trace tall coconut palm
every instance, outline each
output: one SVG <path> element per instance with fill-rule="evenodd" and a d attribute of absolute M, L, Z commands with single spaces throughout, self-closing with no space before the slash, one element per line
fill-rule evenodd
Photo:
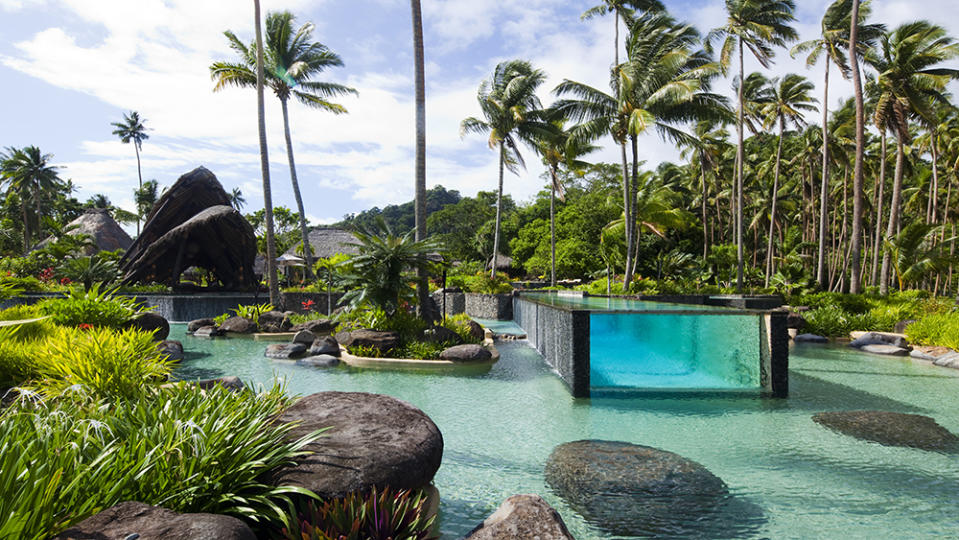
<path fill-rule="evenodd" d="M 147 129 L 144 124 L 145 119 L 141 119 L 137 111 L 131 111 L 129 115 L 124 114 L 123 121 L 111 123 L 111 125 L 117 128 L 111 133 L 120 137 L 121 142 L 125 144 L 132 142 L 134 146 L 137 160 L 138 176 L 138 189 L 142 189 L 143 185 L 140 156 L 143 141 L 148 139 Z M 137 220 L 137 235 L 140 231 L 140 219 L 142 216 L 138 215 Z"/>
<path fill-rule="evenodd" d="M 774 169 L 774 178 L 771 196 L 770 211 L 770 223 L 767 246 L 765 278 L 764 287 L 768 287 L 770 278 L 774 272 L 773 265 L 773 244 L 776 216 L 783 142 L 787 124 L 792 124 L 799 128 L 803 127 L 805 123 L 803 117 L 804 112 L 816 110 L 816 99 L 811 96 L 813 84 L 803 76 L 795 74 L 788 74 L 780 80 L 773 80 L 770 93 L 772 98 L 763 108 L 765 119 L 764 126 L 768 128 L 778 124 L 779 134 Z"/>
<path fill-rule="evenodd" d="M 822 145 L 822 189 L 820 195 L 820 235 L 816 278 L 822 287 L 826 278 L 825 254 L 826 238 L 826 220 L 828 216 L 827 186 L 830 177 L 828 131 L 829 78 L 832 64 L 837 66 L 844 78 L 849 78 L 851 71 L 847 57 L 852 17 L 852 0 L 836 0 L 827 9 L 821 21 L 821 33 L 820 37 L 796 45 L 791 51 L 792 56 L 808 53 L 806 60 L 807 68 L 815 65 L 821 57 L 825 57 L 825 64 L 822 105 L 822 121 L 821 128 L 826 144 Z M 863 24 L 870 14 L 870 2 L 861 2 L 858 14 L 858 23 L 857 48 L 860 52 L 871 47 L 886 30 L 882 24 Z"/>
<path fill-rule="evenodd" d="M 427 220 L 426 209 L 426 130 L 425 65 L 421 5 L 420 0 L 411 0 L 411 12 L 413 33 L 416 118 L 415 138 L 416 142 L 415 159 L 415 202 L 414 206 L 415 238 L 417 242 L 425 241 L 427 232 L 426 225 Z M 427 267 L 418 267 L 417 284 L 417 296 L 421 315 L 428 315 L 425 310 L 428 305 L 428 285 L 426 272 Z"/>
<path fill-rule="evenodd" d="M 260 19 L 260 7 L 259 0 L 254 0 L 255 34 L 255 47 L 253 56 L 255 68 L 255 84 L 257 95 L 258 138 L 259 142 L 262 182 L 264 197 L 264 208 L 266 231 L 266 259 L 268 278 L 270 303 L 278 306 L 279 292 L 277 279 L 276 252 L 272 200 L 270 181 L 269 162 L 265 123 L 264 92 L 265 77 L 264 60 L 264 52 Z"/>
<path fill-rule="evenodd" d="M 308 22 L 294 31 L 295 16 L 288 11 L 268 14 L 266 21 L 265 84 L 269 85 L 281 103 L 287 154 L 293 191 L 297 207 L 301 237 L 304 246 L 309 246 L 306 218 L 296 171 L 289 121 L 288 102 L 291 96 L 304 105 L 336 114 L 343 114 L 347 112 L 342 105 L 332 102 L 330 98 L 352 94 L 356 94 L 356 90 L 341 84 L 311 80 L 328 68 L 343 65 L 342 59 L 323 44 L 311 41 L 314 25 Z M 224 32 L 232 48 L 242 58 L 240 63 L 214 62 L 210 67 L 211 76 L 215 82 L 214 91 L 218 91 L 228 86 L 251 87 L 256 85 L 255 61 L 256 57 L 254 47 L 243 44 L 230 30 Z M 304 249 L 307 276 L 312 276 L 312 253 L 310 249 Z"/>
<path fill-rule="evenodd" d="M 43 218 L 42 199 L 44 194 L 57 189 L 62 183 L 57 172 L 60 167 L 49 165 L 54 155 L 42 153 L 37 146 L 29 146 L 21 149 L 9 147 L 6 152 L 0 154 L 0 183 L 8 183 L 8 191 L 15 193 L 19 196 L 23 223 L 23 242 L 24 254 L 29 253 L 33 236 L 31 233 L 28 207 L 31 200 L 34 206 L 35 218 L 37 226 L 37 236 L 41 235 L 39 229 Z"/>
<path fill-rule="evenodd" d="M 572 137 L 570 130 L 563 129 L 566 120 L 562 109 L 551 108 L 544 112 L 544 117 L 554 126 L 556 130 L 546 132 L 538 138 L 536 150 L 540 155 L 550 174 L 550 259 L 551 263 L 550 282 L 551 286 L 556 286 L 556 261 L 555 208 L 555 201 L 558 195 L 561 201 L 565 201 L 565 191 L 558 174 L 561 166 L 565 167 L 570 171 L 582 171 L 588 164 L 578 158 L 598 149 L 598 147 L 582 140 Z"/>
<path fill-rule="evenodd" d="M 884 126 L 895 134 L 897 142 L 897 155 L 889 220 L 886 233 L 886 241 L 890 242 L 899 229 L 899 224 L 905 144 L 910 140 L 909 119 L 914 116 L 924 127 L 934 126 L 935 118 L 933 103 L 946 101 L 943 92 L 948 82 L 959 77 L 959 70 L 940 67 L 941 63 L 959 56 L 959 46 L 948 36 L 943 28 L 926 21 L 916 21 L 901 25 L 880 40 L 880 48 L 874 63 L 879 74 L 876 81 L 880 92 L 874 116 L 877 125 Z M 884 254 L 880 275 L 880 292 L 885 295 L 888 291 L 890 256 L 888 251 Z"/>
<path fill-rule="evenodd" d="M 497 267 L 502 213 L 502 199 L 504 167 L 518 175 L 517 166 L 525 166 L 519 147 L 520 140 L 533 148 L 536 144 L 536 138 L 552 130 L 550 124 L 542 119 L 542 106 L 535 92 L 545 79 L 545 75 L 541 70 L 533 68 L 529 62 L 521 60 L 499 62 L 490 78 L 481 83 L 477 97 L 484 119 L 469 117 L 461 121 L 461 134 L 473 133 L 488 134 L 489 147 L 498 151 L 499 175 L 492 261 L 491 277 L 495 277 Z"/>
<path fill-rule="evenodd" d="M 798 36 L 795 29 L 788 24 L 795 20 L 793 14 L 795 6 L 794 0 L 725 0 L 727 21 L 725 25 L 710 32 L 710 42 L 715 38 L 724 38 L 720 54 L 720 62 L 725 68 L 730 65 L 734 51 L 738 53 L 739 80 L 744 80 L 744 49 L 748 48 L 755 58 L 765 69 L 771 65 L 774 54 L 773 46 L 784 46 L 787 42 L 794 41 Z M 743 130 L 743 84 L 738 93 L 736 192 L 737 289 L 741 291 L 743 286 L 743 192 L 742 194 L 744 161 L 743 142 L 744 137 Z"/>
<path fill-rule="evenodd" d="M 681 156 L 690 160 L 690 165 L 695 167 L 700 177 L 701 198 L 700 196 L 701 217 L 703 228 L 703 258 L 708 257 L 710 240 L 709 220 L 707 216 L 707 209 L 709 201 L 709 190 L 707 182 L 707 174 L 716 170 L 719 166 L 722 155 L 725 150 L 728 133 L 724 128 L 711 121 L 701 121 L 696 124 L 691 140 L 684 143 L 684 149 Z"/>

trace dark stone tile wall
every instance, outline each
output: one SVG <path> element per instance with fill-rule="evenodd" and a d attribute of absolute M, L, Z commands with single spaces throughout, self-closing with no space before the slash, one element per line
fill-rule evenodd
<path fill-rule="evenodd" d="M 517 296 L 513 302 L 513 321 L 527 332 L 529 342 L 543 356 L 545 361 L 556 371 L 569 388 L 574 397 L 589 397 L 589 313 L 585 311 L 568 311 L 523 300 Z"/>
<path fill-rule="evenodd" d="M 465 293 L 465 312 L 471 317 L 483 319 L 509 320 L 513 319 L 513 294 L 491 294 Z"/>
<path fill-rule="evenodd" d="M 312 300 L 314 303 L 310 310 L 312 312 L 318 312 L 324 314 L 328 313 L 328 295 L 324 292 L 315 293 L 311 292 L 285 292 L 281 294 L 283 301 L 282 309 L 298 313 L 307 313 L 303 306 L 303 302 Z M 337 308 L 344 293 L 340 292 L 332 292 L 329 296 L 329 302 L 332 306 L 329 312 Z"/>
<path fill-rule="evenodd" d="M 458 290 L 445 293 L 445 316 L 448 317 L 466 312 L 466 306 L 465 293 Z M 437 308 L 441 314 L 444 310 L 444 295 L 441 289 L 433 292 L 431 296 L 436 304 Z"/>

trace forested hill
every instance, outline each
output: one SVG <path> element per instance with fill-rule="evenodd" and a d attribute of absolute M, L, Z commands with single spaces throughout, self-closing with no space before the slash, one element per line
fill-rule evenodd
<path fill-rule="evenodd" d="M 333 226 L 352 229 L 368 230 L 375 227 L 378 218 L 382 217 L 395 234 L 402 235 L 413 229 L 415 225 L 414 202 L 410 201 L 399 205 L 389 205 L 383 208 L 374 207 L 356 214 L 350 214 L 344 217 L 344 220 Z M 448 190 L 440 185 L 427 190 L 427 216 L 448 206 L 458 203 L 462 198 L 457 190 Z"/>

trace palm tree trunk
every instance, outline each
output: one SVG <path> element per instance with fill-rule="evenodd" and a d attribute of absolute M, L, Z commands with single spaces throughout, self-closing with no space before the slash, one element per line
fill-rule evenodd
<path fill-rule="evenodd" d="M 134 139 L 134 144 L 135 152 L 137 160 L 138 176 L 139 184 L 139 189 L 142 190 L 142 178 L 141 165 L 139 153 L 139 146 Z M 137 234 L 139 237 L 140 231 L 140 209 L 136 207 L 137 213 Z"/>
<path fill-rule="evenodd" d="M 709 249 L 709 234 L 707 216 L 707 194 L 706 171 L 705 161 L 703 160 L 701 155 L 700 161 L 701 169 L 701 179 L 702 193 L 701 206 L 703 226 L 703 260 L 707 257 Z"/>
<path fill-rule="evenodd" d="M 305 212 L 299 187 L 296 171 L 289 124 L 287 100 L 281 99 L 281 107 L 283 116 L 285 140 L 288 160 L 290 171 L 291 182 L 299 216 L 299 225 L 306 267 L 306 275 L 308 279 L 312 280 L 314 276 L 312 269 L 313 265 L 312 249 L 309 240 L 306 222 Z"/>
<path fill-rule="evenodd" d="M 263 185 L 267 251 L 266 258 L 268 277 L 270 303 L 277 307 L 280 299 L 277 280 L 276 259 L 276 247 L 274 233 L 273 213 L 268 152 L 265 123 L 264 90 L 264 70 L 263 47 L 260 17 L 260 7 L 259 0 L 254 1 L 256 47 L 257 93 L 257 114 L 262 181 Z"/>
<path fill-rule="evenodd" d="M 414 52 L 416 125 L 415 206 L 415 241 L 425 241 L 427 235 L 426 222 L 426 118 L 425 95 L 425 65 L 421 5 L 420 0 L 411 0 L 411 10 L 413 30 Z M 434 315 L 426 312 L 429 305 L 429 297 L 428 278 L 426 268 L 417 268 L 417 294 L 421 317 Z"/>
<path fill-rule="evenodd" d="M 860 70 L 857 49 L 859 9 L 860 0 L 853 0 L 850 29 L 849 50 L 849 58 L 852 70 L 856 115 L 856 149 L 853 180 L 853 210 L 851 238 L 851 257 L 850 292 L 855 295 L 861 292 L 860 278 L 861 274 L 861 269 L 863 193 L 863 162 L 865 147 L 864 126 L 865 122 L 864 103 Z"/>
<path fill-rule="evenodd" d="M 27 210 L 27 205 L 23 190 L 21 188 L 21 208 L 24 227 L 23 229 L 24 243 L 23 241 L 24 256 L 28 255 L 30 250 L 30 242 L 31 238 Z"/>
<path fill-rule="evenodd" d="M 624 270 L 624 279 L 623 284 L 624 288 L 624 292 L 628 292 L 628 286 L 631 279 L 629 272 L 631 265 L 632 245 L 633 239 L 630 225 L 631 221 L 631 211 L 630 199 L 631 185 L 628 167 L 628 162 L 625 138 L 621 145 L 621 152 L 623 179 L 624 217 L 624 226 L 626 245 L 626 258 Z"/>
<path fill-rule="evenodd" d="M 886 233 L 886 239 L 891 241 L 898 229 L 899 213 L 903 172 L 904 144 L 900 136 L 897 133 L 897 155 L 895 168 L 893 189 L 890 212 L 890 217 Z M 880 294 L 884 295 L 888 294 L 888 285 L 890 274 L 890 253 L 886 250 L 884 250 L 880 275 Z"/>
<path fill-rule="evenodd" d="M 631 188 L 629 192 L 630 202 L 630 213 L 631 219 L 630 223 L 631 231 L 631 235 L 634 252 L 632 258 L 632 265 L 629 271 L 630 278 L 634 275 L 636 267 L 638 263 L 639 235 L 637 220 L 636 202 L 637 196 L 635 192 L 638 185 L 638 156 L 637 135 L 630 135 L 632 159 Z"/>
<path fill-rule="evenodd" d="M 820 214 L 817 271 L 817 281 L 821 289 L 826 285 L 826 243 L 828 196 L 829 172 L 829 143 L 828 122 L 828 98 L 830 62 L 830 56 L 826 53 L 826 66 L 824 80 L 824 96 L 823 100 L 822 129 L 823 144 L 822 151 L 822 180 L 820 196 Z"/>
<path fill-rule="evenodd" d="M 555 196 L 557 177 L 555 167 L 550 166 L 550 170 L 552 179 L 550 193 L 550 228 L 551 262 L 550 285 L 555 287 L 556 283 L 556 247 L 555 224 Z"/>
<path fill-rule="evenodd" d="M 886 154 L 887 138 L 887 134 L 885 128 L 881 132 L 881 146 L 880 165 L 878 190 L 876 198 L 876 215 L 872 269 L 871 282 L 874 286 L 878 279 L 878 268 L 879 254 L 882 250 L 881 238 L 882 224 L 882 215 L 884 199 L 883 195 L 885 180 L 887 152 Z"/>
<path fill-rule="evenodd" d="M 767 247 L 765 277 L 764 288 L 768 288 L 773 268 L 773 243 L 779 182 L 780 169 L 785 123 L 784 117 L 780 116 L 779 140 L 777 146 L 777 150 L 774 171 L 774 181 L 771 199 L 770 222 Z"/>
<path fill-rule="evenodd" d="M 502 198 L 504 177 L 505 149 L 504 143 L 501 140 L 500 145 L 499 173 L 496 212 L 495 219 L 494 235 L 493 256 L 491 266 L 491 279 L 495 277 L 498 264 L 499 242 L 500 237 Z"/>
<path fill-rule="evenodd" d="M 935 223 L 937 220 L 937 201 L 939 185 L 938 172 L 938 153 L 936 139 L 937 128 L 934 126 L 930 128 L 930 142 L 932 162 L 932 183 L 930 191 L 930 196 L 929 203 L 930 207 L 929 216 L 929 223 Z"/>
<path fill-rule="evenodd" d="M 744 156 L 744 76 L 743 53 L 743 41 L 741 37 L 738 42 L 739 64 L 739 81 L 738 97 L 739 105 L 737 113 L 737 159 L 736 182 L 736 231 L 737 253 L 737 279 L 736 292 L 742 292 L 743 286 L 744 261 L 743 256 L 743 178 Z"/>

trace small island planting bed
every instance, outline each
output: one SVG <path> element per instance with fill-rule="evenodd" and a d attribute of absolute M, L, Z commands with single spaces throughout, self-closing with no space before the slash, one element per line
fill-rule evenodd
<path fill-rule="evenodd" d="M 421 359 L 356 356 L 349 353 L 346 348 L 341 348 L 340 360 L 351 367 L 383 369 L 438 370 L 436 371 L 451 370 L 463 371 L 468 370 L 487 370 L 500 359 L 500 355 L 490 339 L 484 341 L 483 347 L 489 351 L 491 356 L 487 359 L 468 361 L 456 361 L 440 359 Z"/>

